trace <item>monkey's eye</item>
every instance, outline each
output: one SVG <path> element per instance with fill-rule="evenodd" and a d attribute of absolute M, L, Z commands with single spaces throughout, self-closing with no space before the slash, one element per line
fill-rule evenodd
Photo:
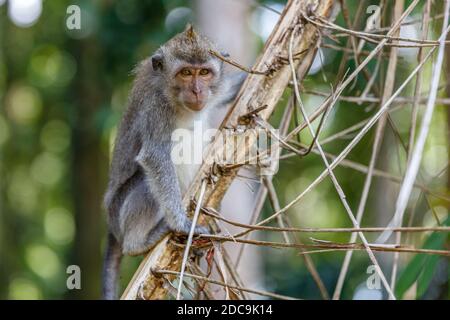
<path fill-rule="evenodd" d="M 181 75 L 185 76 L 189 76 L 192 75 L 191 71 L 189 69 L 185 68 L 186 69 L 183 69 L 180 71 Z"/>
<path fill-rule="evenodd" d="M 201 74 L 199 75 L 207 75 L 211 72 L 207 69 L 201 69 L 199 73 Z"/>

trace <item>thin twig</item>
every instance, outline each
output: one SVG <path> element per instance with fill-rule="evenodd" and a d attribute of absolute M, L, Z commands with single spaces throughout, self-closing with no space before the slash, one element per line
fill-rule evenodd
<path fill-rule="evenodd" d="M 422 70 L 417 75 L 416 82 L 415 86 L 414 99 L 412 107 L 411 120 L 411 126 L 409 134 L 409 139 L 407 157 L 409 163 L 411 155 L 414 143 L 415 135 L 419 105 L 420 98 L 420 94 L 422 87 Z M 427 39 L 428 35 L 428 27 L 431 8 L 431 0 L 427 0 L 423 14 L 423 20 L 421 29 L 422 31 L 422 40 Z M 418 61 L 421 61 L 425 53 L 423 48 L 419 48 L 418 55 Z"/>
<path fill-rule="evenodd" d="M 381 98 L 376 97 L 372 97 L 340 96 L 337 100 L 359 104 L 364 103 L 381 103 Z M 428 97 L 422 93 L 418 100 L 413 97 L 398 97 L 392 102 L 395 104 L 413 103 L 417 100 L 419 104 L 426 104 L 428 100 Z M 305 89 L 305 90 L 301 91 L 306 94 L 316 95 L 318 96 L 327 97 L 331 94 L 314 90 Z M 437 104 L 450 105 L 450 98 L 437 98 L 436 101 Z"/>
<path fill-rule="evenodd" d="M 197 222 L 205 193 L 206 189 L 206 180 L 203 180 L 201 187 L 198 202 L 194 214 L 190 231 L 188 237 L 186 247 L 184 253 L 181 267 L 179 283 L 178 288 L 176 300 L 180 300 L 181 293 L 181 289 L 183 284 L 183 276 L 185 271 L 187 260 L 189 256 L 189 251 L 192 244 L 194 232 Z"/>
<path fill-rule="evenodd" d="M 314 263 L 309 255 L 302 255 L 305 261 L 306 266 L 313 278 L 318 287 L 323 299 L 325 300 L 329 300 L 329 295 L 327 290 L 314 264 Z M 279 201 L 274 187 L 271 179 L 264 179 L 265 184 L 268 191 L 268 194 L 271 201 L 273 210 L 277 211 L 281 209 L 280 208 Z M 289 233 L 282 231 L 284 239 L 286 243 L 292 243 L 289 238 Z M 280 216 L 280 219 L 277 220 L 281 228 L 286 228 L 284 224 L 283 217 Z M 294 239 L 294 243 L 302 244 L 298 237 Z M 299 250 L 302 252 L 305 250 L 301 249 Z"/>
<path fill-rule="evenodd" d="M 377 124 L 374 142 L 372 146 L 371 158 L 369 164 L 368 170 L 361 195 L 361 196 L 357 211 L 356 219 L 359 225 L 362 220 L 371 186 L 375 165 L 378 158 L 378 154 L 382 143 L 386 122 L 388 117 L 388 113 L 381 116 Z M 393 47 L 392 46 L 387 70 L 383 95 L 381 101 L 381 107 L 392 94 L 394 86 L 397 64 L 397 48 Z M 352 257 L 353 251 L 349 250 L 346 254 L 338 278 L 333 296 L 334 301 L 335 300 L 339 299 Z M 400 18 L 404 4 L 404 0 L 399 0 L 395 2 L 395 6 L 393 20 L 393 24 Z M 353 233 L 350 238 L 350 242 L 355 242 L 356 240 L 357 234 Z M 399 29 L 393 34 L 398 35 L 399 33 Z"/>
<path fill-rule="evenodd" d="M 302 11 L 302 16 L 309 22 L 317 26 L 328 29 L 333 30 L 337 30 L 350 35 L 359 37 L 373 43 L 380 43 L 376 39 L 387 40 L 391 42 L 410 42 L 419 44 L 424 45 L 439 46 L 441 41 L 426 40 L 407 38 L 391 36 L 393 35 L 389 33 L 393 30 L 392 26 L 388 33 L 388 34 L 384 35 L 370 33 L 358 31 L 350 30 L 325 20 L 320 17 L 309 17 Z M 450 43 L 450 41 L 445 41 L 444 39 L 444 44 Z M 315 20 L 321 21 L 320 23 Z"/>
<path fill-rule="evenodd" d="M 340 166 L 352 169 L 359 172 L 367 174 L 368 172 L 368 167 L 360 163 L 351 160 L 343 159 L 337 164 Z M 450 203 L 450 197 L 432 190 L 428 187 L 420 183 L 416 182 L 413 187 L 420 189 L 423 193 L 424 192 L 436 198 Z M 374 168 L 373 175 L 375 176 L 387 179 L 393 182 L 401 184 L 403 180 L 402 177 L 380 170 Z M 294 153 L 288 153 L 280 156 L 280 160 L 287 159 L 298 155 Z M 332 160 L 335 160 L 338 156 L 325 152 L 323 153 Z M 319 151 L 313 149 L 312 152 L 319 155 Z M 303 147 L 307 147 L 303 144 L 299 145 Z"/>
<path fill-rule="evenodd" d="M 240 287 L 232 285 L 229 285 L 220 281 L 215 280 L 200 276 L 187 273 L 185 273 L 184 276 L 212 283 L 217 285 L 224 286 L 241 291 L 245 291 L 247 292 L 269 297 L 282 300 L 298 300 L 297 298 L 281 295 L 265 291 Z M 169 270 L 154 270 L 153 273 L 157 274 L 161 274 L 180 275 L 180 272 Z"/>
<path fill-rule="evenodd" d="M 262 75 L 266 75 L 270 72 L 268 71 L 261 71 L 253 70 L 242 65 L 236 62 L 231 59 L 224 56 L 218 52 L 212 49 L 208 51 L 219 59 L 243 71 L 250 74 Z"/>
<path fill-rule="evenodd" d="M 394 99 L 398 96 L 419 70 L 431 56 L 434 52 L 436 47 L 431 49 L 421 62 L 410 74 L 386 103 L 371 119 L 331 164 L 330 167 L 332 169 L 336 167 L 340 161 L 342 161 L 373 125 L 374 125 L 381 115 L 388 111 L 388 109 Z M 329 170 L 327 168 L 301 193 L 287 205 L 279 211 L 274 213 L 269 217 L 258 223 L 258 225 L 263 225 L 273 220 L 279 215 L 284 213 L 293 206 L 324 179 L 328 174 Z M 403 19 L 411 11 L 418 2 L 418 0 L 415 0 L 402 15 Z M 344 87 L 350 82 L 356 71 L 341 85 Z M 250 232 L 250 229 L 238 235 L 241 236 Z M 384 40 L 379 45 L 381 49 Z M 365 61 L 370 60 L 371 57 L 367 57 Z M 375 49 L 374 54 L 378 51 Z M 364 62 L 359 67 L 360 69 Z"/>
<path fill-rule="evenodd" d="M 442 66 L 443 62 L 446 36 L 450 28 L 448 24 L 448 13 L 450 2 L 450 0 L 446 0 L 445 7 L 445 13 L 444 22 L 441 35 L 439 39 L 440 44 L 437 58 L 433 66 L 432 79 L 429 98 L 422 121 L 421 128 L 409 163 L 405 174 L 405 178 L 400 190 L 397 200 L 395 213 L 393 218 L 389 224 L 391 226 L 399 226 L 403 219 L 403 215 L 407 205 L 420 165 L 426 140 L 428 135 L 436 100 Z M 384 243 L 389 238 L 392 233 L 390 232 L 385 232 L 379 237 L 377 242 Z"/>
<path fill-rule="evenodd" d="M 330 166 L 326 157 L 321 147 L 320 143 L 317 143 L 317 148 L 321 155 L 323 161 L 328 171 L 330 177 L 342 203 L 347 212 L 350 219 L 355 227 L 357 228 L 359 227 L 359 223 L 355 218 L 349 205 L 346 199 L 346 197 Z M 391 290 L 387 281 L 376 258 L 370 248 L 368 242 L 362 232 L 358 232 L 357 234 L 361 239 L 364 245 L 371 260 L 376 267 L 376 270 L 381 280 L 391 299 L 395 299 L 395 296 L 392 290 Z M 295 71 L 292 66 L 293 66 L 292 55 L 290 61 L 291 63 L 292 76 L 294 83 L 294 87 L 297 101 L 298 101 L 301 108 L 302 114 L 304 118 L 307 123 L 309 130 L 314 140 L 316 138 L 311 124 L 308 118 L 302 102 L 300 96 Z M 289 50 L 290 54 L 292 51 L 291 45 L 292 47 L 293 32 L 291 35 L 291 44 Z"/>
<path fill-rule="evenodd" d="M 395 228 L 381 227 L 371 227 L 349 228 L 314 228 L 300 227 L 302 228 L 294 227 L 276 227 L 245 224 L 225 218 L 221 215 L 220 215 L 211 208 L 202 208 L 202 213 L 235 226 L 248 229 L 279 232 L 289 232 L 312 233 L 338 233 L 361 232 L 382 232 L 388 230 L 395 232 L 450 232 L 450 227 L 441 226 L 435 227 L 399 227 Z"/>
<path fill-rule="evenodd" d="M 216 235 L 201 235 L 198 237 L 218 241 L 224 241 L 238 243 L 245 243 L 259 246 L 263 246 L 277 248 L 293 248 L 297 249 L 302 248 L 317 248 L 341 250 L 368 250 L 364 244 L 351 243 L 339 244 L 341 243 L 326 242 L 318 244 L 298 244 L 292 243 L 288 244 L 283 242 L 277 242 L 254 240 L 234 239 L 226 236 Z M 450 256 L 450 250 L 421 249 L 396 245 L 392 245 L 374 244 L 368 243 L 369 248 L 374 251 L 387 252 L 419 253 L 424 254 L 446 256 Z"/>
<path fill-rule="evenodd" d="M 445 50 L 445 41 L 448 31 L 446 31 L 449 20 L 450 0 L 446 0 L 444 11 L 445 15 L 444 20 L 437 59 L 433 67 L 432 80 L 430 90 L 431 94 L 422 120 L 421 129 L 418 136 L 417 145 L 415 145 L 411 155 L 410 161 L 405 174 L 405 179 L 399 193 L 396 210 L 392 221 L 394 226 L 399 226 L 402 224 L 404 212 L 406 208 L 413 185 L 419 170 L 424 148 L 432 118 L 433 113 L 436 102 L 437 93 L 439 85 L 441 70 L 443 62 Z M 397 270 L 398 256 L 395 256 L 393 264 L 391 284 L 395 285 Z M 401 239 L 399 233 L 396 237 L 396 243 L 399 243 Z M 387 233 L 385 233 L 385 239 L 388 239 Z"/>

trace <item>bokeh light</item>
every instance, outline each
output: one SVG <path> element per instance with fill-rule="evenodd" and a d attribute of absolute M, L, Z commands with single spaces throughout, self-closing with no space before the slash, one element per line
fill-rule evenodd
<path fill-rule="evenodd" d="M 136 0 L 120 0 L 116 2 L 115 9 L 116 14 L 120 21 L 126 24 L 132 24 L 136 23 L 139 19 L 141 15 L 141 13 L 139 10 L 138 1 Z"/>
<path fill-rule="evenodd" d="M 252 17 L 250 24 L 251 29 L 262 38 L 263 42 L 267 40 L 276 24 L 278 22 L 279 16 L 277 13 L 261 7 L 257 7 L 255 11 L 253 12 Z M 271 8 L 277 11 L 282 11 L 284 7 L 282 4 L 274 3 L 267 3 L 266 5 Z"/>
<path fill-rule="evenodd" d="M 6 110 L 9 118 L 18 124 L 22 124 L 25 125 L 34 123 L 38 119 L 41 114 L 42 110 L 42 100 L 40 95 L 38 91 L 34 88 L 30 86 L 18 85 L 11 88 L 7 95 L 6 100 Z"/>
<path fill-rule="evenodd" d="M 192 11 L 190 8 L 184 7 L 179 7 L 172 9 L 167 15 L 165 21 L 165 25 L 166 29 L 170 32 L 174 32 L 179 31 L 180 27 L 183 28 L 188 22 L 192 21 L 193 15 Z"/>
<path fill-rule="evenodd" d="M 318 189 L 315 189 L 305 195 L 301 202 L 300 202 L 291 209 L 292 213 L 291 214 L 292 219 L 299 225 L 310 227 L 315 227 L 338 226 L 340 222 L 339 210 L 335 209 L 335 208 L 340 206 L 330 196 L 325 185 Z M 293 180 L 286 186 L 285 197 L 286 201 L 291 201 L 298 196 L 299 192 L 305 190 L 314 179 L 310 178 L 305 175 L 305 177 L 300 177 Z M 317 175 L 318 170 L 313 170 Z M 308 175 L 312 174 L 310 171 Z"/>
<path fill-rule="evenodd" d="M 54 86 L 62 87 L 67 85 L 74 76 L 76 72 L 76 63 L 73 57 L 69 54 L 60 50 L 56 46 L 50 45 L 44 45 L 34 50 L 30 62 L 28 71 L 30 79 L 35 85 L 43 87 Z"/>
<path fill-rule="evenodd" d="M 67 209 L 58 207 L 50 209 L 46 212 L 44 220 L 44 227 L 46 236 L 54 243 L 60 245 L 65 245 L 70 244 L 74 237 L 75 231 L 75 226 L 73 218 L 71 214 Z"/>
<path fill-rule="evenodd" d="M 35 184 L 29 175 L 29 171 L 27 166 L 19 165 L 14 168 L 12 174 L 9 178 L 8 193 L 8 199 L 11 205 L 20 213 L 27 214 L 27 215 L 33 213 L 36 209 L 37 204 L 38 200 L 38 190 Z"/>
<path fill-rule="evenodd" d="M 420 39 L 420 32 L 419 27 L 420 29 L 420 24 L 407 24 L 412 21 L 417 20 L 421 21 L 422 17 L 419 15 L 414 15 L 405 19 L 405 25 L 401 26 L 400 33 L 399 37 L 403 38 L 414 39 Z M 418 48 L 399 47 L 398 51 L 399 55 L 410 60 L 412 62 L 417 59 Z M 405 45 L 409 43 L 403 41 L 399 41 L 401 45 Z"/>
<path fill-rule="evenodd" d="M 18 277 L 11 280 L 9 287 L 9 299 L 16 300 L 35 300 L 42 299 L 42 294 L 40 290 L 37 285 L 33 282 L 27 279 Z"/>
<path fill-rule="evenodd" d="M 65 150 L 69 147 L 70 142 L 71 132 L 69 126 L 65 122 L 58 120 L 52 120 L 47 122 L 42 129 L 40 137 L 41 144 L 45 150 L 52 152 L 61 152 Z"/>
<path fill-rule="evenodd" d="M 57 183 L 61 177 L 63 173 L 64 165 L 59 157 L 51 153 L 47 152 L 43 152 L 35 158 L 32 164 L 30 169 L 32 178 L 36 181 L 47 186 L 51 186 Z"/>
<path fill-rule="evenodd" d="M 10 135 L 9 128 L 8 124 L 5 119 L 1 114 L 0 117 L 0 146 L 6 142 L 9 138 Z"/>
<path fill-rule="evenodd" d="M 54 251 L 48 247 L 44 245 L 38 245 L 34 244 L 26 248 L 25 257 L 26 262 L 30 269 L 37 275 L 45 280 L 49 280 L 57 276 L 58 273 L 61 269 L 61 265 L 60 261 L 58 257 Z"/>
<path fill-rule="evenodd" d="M 364 284 L 359 285 L 357 289 L 355 291 L 353 298 L 353 300 L 382 300 L 383 298 L 383 293 L 381 290 L 369 288 L 367 287 L 366 283 L 362 283 Z"/>

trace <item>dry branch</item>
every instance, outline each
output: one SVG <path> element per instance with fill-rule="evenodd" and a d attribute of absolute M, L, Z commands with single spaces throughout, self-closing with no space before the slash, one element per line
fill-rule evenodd
<path fill-rule="evenodd" d="M 237 243 L 245 243 L 259 246 L 263 246 L 275 248 L 293 248 L 297 249 L 306 248 L 332 249 L 337 250 L 366 250 L 366 245 L 359 243 L 337 243 L 314 239 L 311 240 L 318 243 L 312 244 L 306 244 L 292 243 L 278 242 L 254 240 L 247 240 L 218 235 L 201 235 L 202 238 L 213 239 L 217 241 L 223 241 Z M 450 256 L 450 251 L 448 250 L 424 249 L 409 247 L 393 244 L 394 245 L 386 244 L 388 245 L 380 244 L 373 244 L 369 243 L 368 245 L 373 251 L 388 252 L 418 253 L 446 256 Z M 299 255 L 305 252 L 299 251 Z"/>
<path fill-rule="evenodd" d="M 302 81 L 312 62 L 317 43 L 320 39 L 317 28 L 301 19 L 301 12 L 311 13 L 324 19 L 331 19 L 334 0 L 290 0 L 287 4 L 279 20 L 265 46 L 262 54 L 252 70 L 270 70 L 270 76 L 250 74 L 246 80 L 233 106 L 221 126 L 233 127 L 237 124 L 239 117 L 255 109 L 264 106 L 268 106 L 258 114 L 262 120 L 266 120 L 270 117 L 289 82 L 291 75 L 290 67 L 280 57 L 288 57 L 288 50 L 291 33 L 296 29 L 301 31 L 293 35 L 292 44 L 293 52 L 301 52 L 308 49 L 303 58 L 294 60 L 294 66 L 298 72 L 298 80 Z M 166 297 L 167 290 L 164 278 L 152 272 L 152 270 L 171 270 L 178 273 L 182 260 L 183 248 L 175 245 L 169 240 L 170 236 L 167 236 L 146 256 L 123 294 L 121 299 L 162 299 Z M 214 176 L 215 184 L 209 184 L 206 192 L 204 206 L 217 207 L 236 174 L 238 169 L 233 169 L 226 175 Z M 210 151 L 206 157 L 203 165 L 183 199 L 185 206 L 188 207 L 198 190 L 201 183 L 205 178 L 211 179 L 214 153 Z M 236 151 L 238 159 L 242 158 L 239 153 L 249 149 L 244 146 L 238 146 Z M 171 281 L 176 278 L 177 273 L 164 277 Z M 250 139 L 245 141 L 249 145 L 254 141 Z M 215 150 L 214 146 L 209 150 Z"/>

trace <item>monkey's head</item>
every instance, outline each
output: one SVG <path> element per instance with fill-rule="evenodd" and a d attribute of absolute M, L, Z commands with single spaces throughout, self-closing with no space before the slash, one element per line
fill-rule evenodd
<path fill-rule="evenodd" d="M 217 50 L 216 46 L 208 39 L 194 31 L 192 26 L 188 25 L 183 33 L 178 34 L 157 50 L 155 54 L 151 57 L 151 61 L 154 72 L 162 76 L 165 80 L 166 86 L 165 90 L 170 99 L 179 105 L 187 108 L 193 111 L 198 111 L 202 110 L 218 89 L 219 81 L 223 72 L 222 61 L 210 53 L 210 50 Z"/>

